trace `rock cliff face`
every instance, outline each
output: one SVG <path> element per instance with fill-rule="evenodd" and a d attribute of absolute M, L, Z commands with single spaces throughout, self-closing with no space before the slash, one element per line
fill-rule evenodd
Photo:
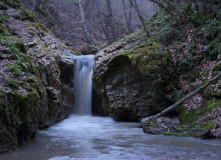
<path fill-rule="evenodd" d="M 155 42 L 146 43 L 142 41 L 131 41 L 128 37 L 100 51 L 95 57 L 96 61 L 94 72 L 95 92 L 102 97 L 100 105 L 103 108 L 116 120 L 131 121 L 138 121 L 140 118 L 152 115 L 157 113 L 164 109 L 173 103 L 173 90 L 177 82 L 177 76 L 174 71 L 175 67 L 171 55 L 169 51 L 161 45 Z"/>
<path fill-rule="evenodd" d="M 33 14 L 22 7 L 19 0 L 9 1 L 11 0 L 4 0 L 0 2 L 0 28 L 1 32 L 0 39 L 0 106 L 0 153 L 7 151 L 16 147 L 19 143 L 23 143 L 33 137 L 39 129 L 48 127 L 54 123 L 63 119 L 69 115 L 74 103 L 74 87 L 73 83 L 74 65 L 72 55 L 77 54 L 74 48 L 71 47 L 55 37 L 44 25 L 40 24 Z"/>

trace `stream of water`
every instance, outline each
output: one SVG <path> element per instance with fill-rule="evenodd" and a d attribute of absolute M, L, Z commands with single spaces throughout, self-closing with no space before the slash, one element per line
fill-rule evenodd
<path fill-rule="evenodd" d="M 38 132 L 35 138 L 27 143 L 22 145 L 15 151 L 0 155 L 0 160 L 76 160 L 74 159 L 81 160 L 172 160 L 170 159 L 187 160 L 191 159 L 200 160 L 221 160 L 221 140 L 203 140 L 190 138 L 156 135 L 145 134 L 141 128 L 139 123 L 114 122 L 110 117 L 100 117 L 90 116 L 91 110 L 91 78 L 93 71 L 93 56 L 80 56 L 76 58 L 75 82 L 76 94 L 76 101 L 73 113 L 68 119 L 56 124 L 49 128 Z"/>
<path fill-rule="evenodd" d="M 169 160 L 173 159 L 186 160 L 192 159 L 203 160 L 221 160 L 221 140 L 203 140 L 190 138 L 167 136 L 145 134 L 139 126 L 139 123 L 132 123 L 114 122 L 111 118 L 87 116 L 83 116 L 71 115 L 69 118 L 47 129 L 40 131 L 35 138 L 27 143 L 20 146 L 18 150 L 0 156 L 0 160 L 76 160 L 129 160 Z"/>

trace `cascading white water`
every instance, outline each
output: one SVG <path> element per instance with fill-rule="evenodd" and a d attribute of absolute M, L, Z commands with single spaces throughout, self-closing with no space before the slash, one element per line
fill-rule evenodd
<path fill-rule="evenodd" d="M 76 59 L 75 72 L 74 78 L 75 92 L 75 102 L 73 112 L 75 114 L 85 115 L 89 115 L 91 114 L 92 96 L 92 79 L 94 63 L 94 55 L 85 55 L 83 56 L 74 56 L 75 61 Z"/>

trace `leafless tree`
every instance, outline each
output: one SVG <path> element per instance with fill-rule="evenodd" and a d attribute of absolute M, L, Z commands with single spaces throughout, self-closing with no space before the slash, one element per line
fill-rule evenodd
<path fill-rule="evenodd" d="M 134 8 L 137 13 L 140 20 L 142 24 L 142 25 L 148 39 L 150 36 L 150 35 L 146 27 L 146 23 L 141 13 L 137 4 L 136 0 L 129 0 L 131 4 Z"/>
<path fill-rule="evenodd" d="M 36 5 L 36 0 L 33 0 L 32 4 L 33 2 L 32 6 L 32 10 L 34 13 Z"/>
<path fill-rule="evenodd" d="M 111 42 L 112 42 L 116 41 L 117 37 L 115 25 L 114 21 L 112 8 L 110 0 L 106 0 L 107 4 L 108 14 L 108 19 L 110 23 L 111 33 L 112 33 Z"/>
<path fill-rule="evenodd" d="M 96 6 L 98 13 L 98 14 L 102 28 L 108 42 L 109 45 L 112 41 L 108 31 L 105 23 L 103 14 L 101 12 L 100 7 L 98 3 L 98 1 L 96 1 Z"/>
<path fill-rule="evenodd" d="M 82 1 L 80 0 L 78 0 L 78 2 L 81 18 L 82 28 L 83 28 L 86 40 L 86 42 L 90 44 L 91 42 L 92 44 L 92 40 L 89 32 L 87 28 L 85 20 L 85 16 L 82 4 Z"/>
<path fill-rule="evenodd" d="M 128 33 L 132 33 L 131 24 L 131 15 L 132 11 L 131 13 L 132 7 L 132 5 L 130 5 L 131 7 L 130 6 L 131 9 L 129 13 L 129 17 L 128 19 L 127 12 L 125 4 L 125 2 L 126 1 L 122 0 L 124 11 L 124 13 L 126 21 L 128 32 Z"/>
<path fill-rule="evenodd" d="M 136 11 L 134 7 L 128 0 L 81 0 L 81 8 L 80 10 L 78 0 L 21 0 L 25 7 L 35 12 L 39 19 L 60 38 L 69 42 L 77 48 L 79 48 L 85 44 L 92 41 L 102 47 L 106 45 L 107 43 L 110 44 L 119 39 L 124 37 L 125 35 L 138 30 L 142 28 L 142 24 Z M 135 2 L 139 8 L 140 13 L 144 20 L 146 23 L 148 20 L 155 12 L 153 8 L 153 3 L 148 0 L 140 0 Z"/>

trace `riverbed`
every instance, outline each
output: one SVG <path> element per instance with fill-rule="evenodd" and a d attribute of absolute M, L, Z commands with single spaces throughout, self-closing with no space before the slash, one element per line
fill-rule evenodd
<path fill-rule="evenodd" d="M 189 159 L 206 160 L 221 160 L 221 140 L 205 140 L 172 136 L 152 135 L 144 133 L 139 123 L 135 123 L 117 122 L 107 117 L 82 116 L 72 115 L 67 119 L 47 129 L 39 131 L 35 138 L 27 143 L 22 145 L 15 151 L 0 155 L 0 160 L 76 160 L 129 160 L 127 159 L 136 160 L 169 160 L 174 159 L 185 160 Z"/>

